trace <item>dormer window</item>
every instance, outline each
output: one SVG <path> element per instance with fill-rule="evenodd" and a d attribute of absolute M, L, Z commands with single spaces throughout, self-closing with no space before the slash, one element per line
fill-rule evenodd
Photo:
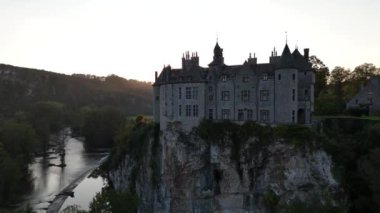
<path fill-rule="evenodd" d="M 249 82 L 249 77 L 250 76 L 246 75 L 242 77 L 242 81 L 245 82 Z"/>
<path fill-rule="evenodd" d="M 222 82 L 226 82 L 227 80 L 227 75 L 223 75 L 221 76 Z"/>

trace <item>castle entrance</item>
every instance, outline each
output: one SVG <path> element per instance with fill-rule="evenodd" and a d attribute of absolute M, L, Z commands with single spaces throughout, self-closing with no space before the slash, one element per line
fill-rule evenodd
<path fill-rule="evenodd" d="M 305 110 L 301 108 L 301 109 L 298 110 L 297 115 L 297 120 L 298 118 L 297 123 L 300 124 L 305 124 Z"/>

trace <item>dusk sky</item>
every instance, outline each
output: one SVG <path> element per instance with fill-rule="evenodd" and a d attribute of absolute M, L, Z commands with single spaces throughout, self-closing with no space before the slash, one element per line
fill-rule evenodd
<path fill-rule="evenodd" d="M 318 57 L 331 69 L 335 66 L 343 66 L 352 69 L 356 66 L 366 62 L 380 66 L 380 1 L 372 0 L 320 0 L 316 1 L 294 0 L 236 0 L 232 1 L 216 0 L 140 0 L 136 1 L 116 0 L 0 0 L 0 63 L 47 70 L 69 74 L 81 73 L 105 76 L 113 73 L 126 78 L 148 81 L 154 81 L 154 71 L 161 71 L 164 64 L 169 64 L 173 67 L 180 67 L 182 54 L 186 51 L 197 51 L 200 58 L 200 64 L 205 67 L 212 59 L 213 49 L 218 34 L 220 46 L 224 49 L 225 64 L 242 64 L 247 58 L 250 52 L 255 52 L 259 63 L 266 63 L 274 46 L 281 55 L 285 42 L 285 31 L 288 31 L 288 43 L 292 51 L 297 43 L 299 49 L 310 48 L 310 54 Z"/>

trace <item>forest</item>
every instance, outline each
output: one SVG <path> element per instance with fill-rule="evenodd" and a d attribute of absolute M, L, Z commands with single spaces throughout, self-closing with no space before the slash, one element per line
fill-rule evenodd
<path fill-rule="evenodd" d="M 56 134 L 65 127 L 71 127 L 74 135 L 82 135 L 86 137 L 86 148 L 111 147 L 113 135 L 127 117 L 142 114 L 150 115 L 152 109 L 151 100 L 151 83 L 125 79 L 115 75 L 110 75 L 106 77 L 101 77 L 80 74 L 68 75 L 45 71 L 0 64 L 0 175 L 0 209 L 12 207 L 31 186 L 31 176 L 28 166 L 33 161 L 35 156 L 42 156 L 47 155 L 48 148 L 52 146 L 50 136 Z"/>

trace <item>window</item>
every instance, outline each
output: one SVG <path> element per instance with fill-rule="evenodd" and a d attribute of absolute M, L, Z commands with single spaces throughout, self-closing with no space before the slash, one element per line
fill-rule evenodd
<path fill-rule="evenodd" d="M 198 105 L 193 105 L 193 117 L 198 117 Z"/>
<path fill-rule="evenodd" d="M 253 120 L 253 110 L 249 109 L 248 111 L 247 109 L 247 120 Z"/>
<path fill-rule="evenodd" d="M 269 99 L 269 91 L 267 90 L 260 90 L 260 100 L 263 101 L 268 101 Z"/>
<path fill-rule="evenodd" d="M 358 99 L 357 100 L 356 98 L 355 103 L 358 104 Z"/>
<path fill-rule="evenodd" d="M 260 119 L 262 122 L 266 122 L 269 121 L 269 110 L 260 110 Z"/>
<path fill-rule="evenodd" d="M 293 109 L 292 114 L 292 123 L 296 122 L 295 121 L 295 111 Z"/>
<path fill-rule="evenodd" d="M 222 96 L 221 94 L 222 100 L 223 101 L 229 101 L 230 96 L 229 91 L 222 91 Z"/>
<path fill-rule="evenodd" d="M 238 120 L 240 121 L 244 120 L 244 114 L 243 109 L 239 109 L 238 112 Z"/>
<path fill-rule="evenodd" d="M 241 93 L 241 101 L 244 102 L 249 102 L 250 96 L 250 91 L 248 90 L 242 90 Z"/>
<path fill-rule="evenodd" d="M 309 93 L 308 89 L 305 89 L 305 94 L 304 92 L 305 96 L 305 99 L 308 100 L 309 100 Z"/>
<path fill-rule="evenodd" d="M 186 87 L 186 92 L 185 90 L 186 94 L 186 99 L 191 99 L 191 87 Z"/>
<path fill-rule="evenodd" d="M 249 82 L 249 77 L 250 76 L 246 75 L 242 77 L 242 81 L 245 82 Z"/>
<path fill-rule="evenodd" d="M 193 87 L 192 90 L 192 97 L 194 100 L 198 99 L 198 87 Z"/>
<path fill-rule="evenodd" d="M 229 119 L 230 115 L 230 110 L 228 109 L 222 109 L 222 119 Z"/>
<path fill-rule="evenodd" d="M 191 105 L 186 105 L 186 110 L 185 108 L 186 112 L 186 117 L 190 117 L 191 115 Z"/>
<path fill-rule="evenodd" d="M 222 75 L 221 80 L 222 78 L 222 82 L 226 82 L 227 80 L 227 75 Z"/>
<path fill-rule="evenodd" d="M 213 101 L 213 95 L 209 95 L 209 101 Z"/>
<path fill-rule="evenodd" d="M 295 80 L 295 74 L 292 74 L 292 80 Z"/>
<path fill-rule="evenodd" d="M 278 80 L 281 80 L 281 74 L 278 74 Z"/>
<path fill-rule="evenodd" d="M 178 92 L 178 98 L 181 99 L 182 97 L 182 88 L 181 87 L 177 88 L 179 89 Z"/>
<path fill-rule="evenodd" d="M 292 89 L 292 100 L 295 101 L 295 89 Z"/>
<path fill-rule="evenodd" d="M 178 116 L 181 117 L 182 111 L 182 105 L 179 105 L 178 108 Z"/>
<path fill-rule="evenodd" d="M 211 121 L 213 118 L 213 109 L 209 109 L 208 113 L 208 117 Z"/>
<path fill-rule="evenodd" d="M 263 75 L 263 80 L 268 80 L 268 75 L 269 74 L 265 73 Z"/>
<path fill-rule="evenodd" d="M 208 88 L 209 92 L 212 92 L 213 90 L 212 86 L 209 86 Z"/>
<path fill-rule="evenodd" d="M 159 99 L 159 96 L 156 96 L 156 101 L 160 100 Z"/>

